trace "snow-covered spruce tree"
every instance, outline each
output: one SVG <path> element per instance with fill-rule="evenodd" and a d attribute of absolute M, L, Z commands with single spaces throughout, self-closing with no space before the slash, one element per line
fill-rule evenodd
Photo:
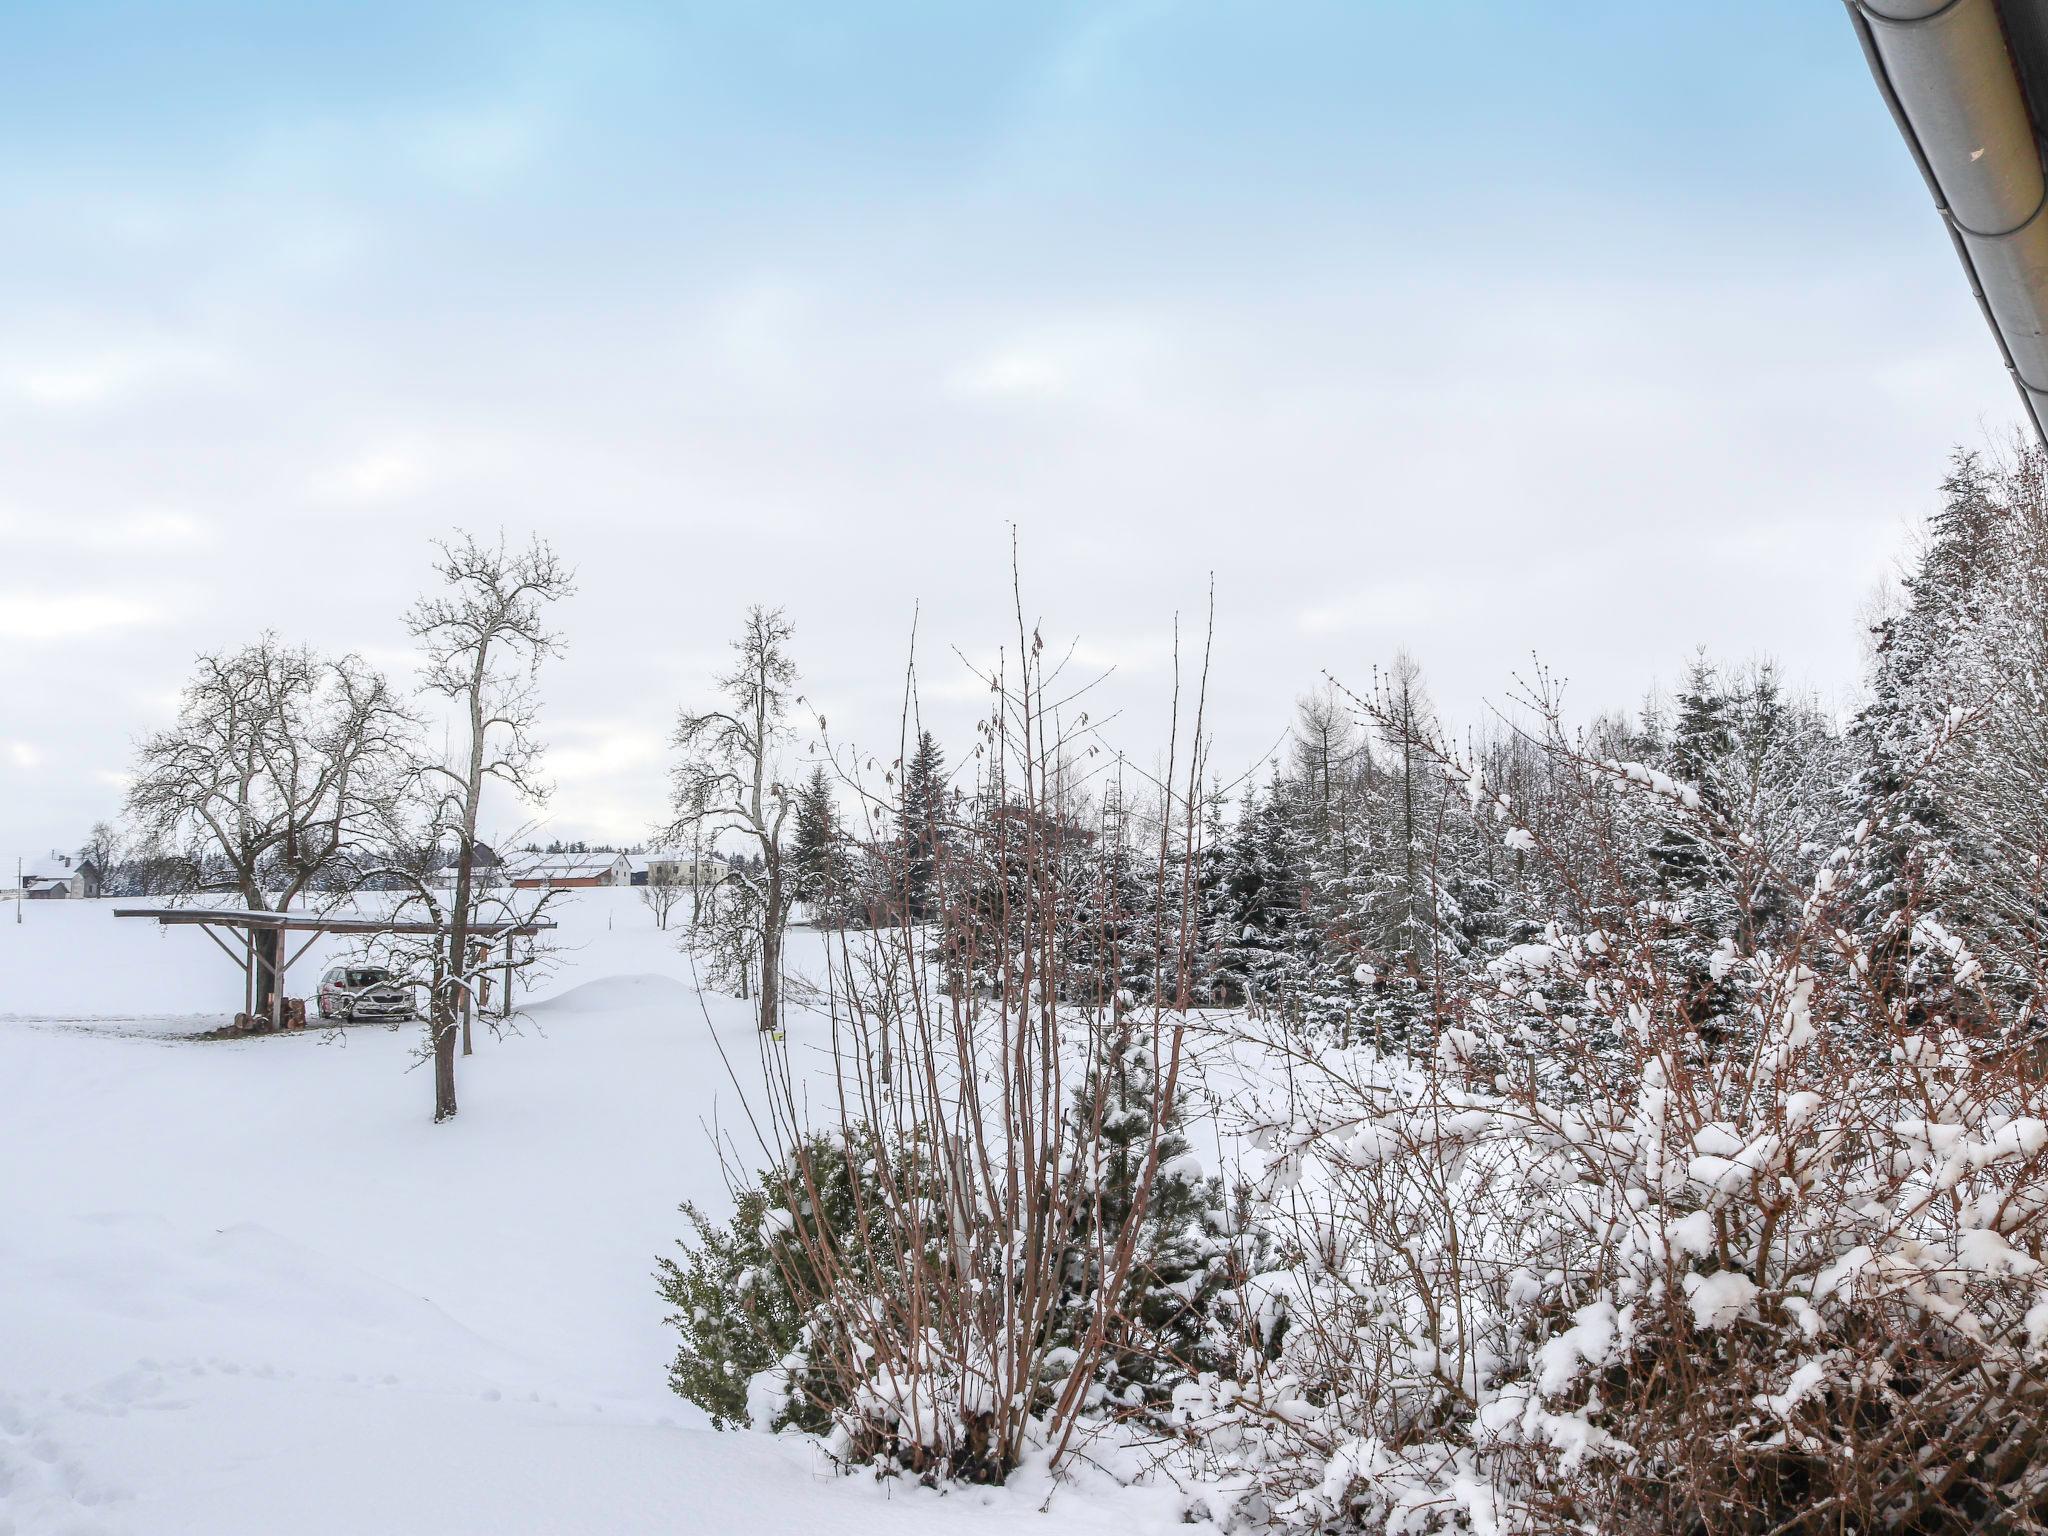
<path fill-rule="evenodd" d="M 1217 916 L 1214 921 L 1217 973 L 1223 1000 L 1260 1009 L 1281 1006 L 1297 973 L 1298 957 L 1305 946 L 1301 891 L 1303 854 L 1283 796 L 1282 784 L 1277 779 L 1269 791 L 1250 790 L 1222 852 Z"/>
<path fill-rule="evenodd" d="M 900 901 L 912 921 L 924 922 L 938 916 L 937 889 L 941 862 L 945 854 L 953 811 L 943 749 L 929 730 L 920 730 L 915 747 L 904 768 L 897 820 L 897 850 L 901 864 L 895 884 L 900 885 Z"/>
<path fill-rule="evenodd" d="M 1990 472 L 1978 454 L 1958 451 L 1942 487 L 1942 506 L 1928 521 L 1926 544 L 1916 569 L 1904 579 L 1902 604 L 1876 631 L 1868 700 L 1850 730 L 1858 770 L 1847 791 L 1845 820 L 1852 826 L 1850 876 L 1857 899 L 1857 927 L 1885 981 L 1903 995 L 1927 979 L 1924 971 L 1910 978 L 1910 935 L 1919 915 L 1939 913 L 1946 928 L 1967 931 L 1971 898 L 1963 874 L 1975 861 L 1963 847 L 1945 770 L 1957 760 L 1947 741 L 1987 681 L 1968 666 L 1969 640 L 1992 572 L 1997 569 L 1997 519 Z"/>
<path fill-rule="evenodd" d="M 1655 882 L 1653 891 L 1664 971 L 1680 989 L 1682 1007 L 1709 1050 L 1725 1043 L 1734 997 L 1721 985 L 1725 965 L 1716 958 L 1737 924 L 1729 855 L 1730 795 L 1725 781 L 1736 744 L 1731 722 L 1734 704 L 1713 665 L 1702 651 L 1689 662 L 1678 694 L 1660 768 L 1678 786 L 1676 794 L 1652 799 L 1657 831 L 1648 852 Z"/>
<path fill-rule="evenodd" d="M 1161 1091 L 1152 1032 L 1125 1022 L 1105 1055 L 1072 1096 L 1074 1178 L 1080 1187 L 1069 1232 L 1061 1296 L 1053 1320 L 1053 1351 L 1046 1357 L 1052 1380 L 1061 1381 L 1074 1368 L 1090 1330 L 1100 1331 L 1086 1407 L 1113 1419 L 1136 1417 L 1167 1426 L 1176 1387 L 1237 1360 L 1235 1331 L 1214 1305 L 1220 1292 L 1240 1279 L 1230 1241 L 1230 1218 L 1222 1181 L 1204 1171 Z M 1105 1277 L 1117 1272 L 1119 1243 L 1131 1244 L 1124 1281 L 1116 1295 L 1105 1294 Z"/>
<path fill-rule="evenodd" d="M 2015 448 L 1950 489 L 1896 625 L 1901 630 L 1933 633 L 1931 645 L 1911 632 L 1897 637 L 1896 649 L 1926 648 L 1932 653 L 1917 677 L 1920 753 L 1934 766 L 1929 789 L 1946 816 L 1936 857 L 1921 854 L 1916 915 L 1894 922 L 1898 930 L 1935 923 L 1965 943 L 1984 967 L 1989 990 L 2004 1006 L 2006 1028 L 2027 1028 L 2041 1001 L 2028 982 L 2048 937 L 2048 675 L 2048 456 L 2036 445 Z M 1946 984 L 1942 966 L 1920 960 L 1911 979 L 1916 992 Z"/>
<path fill-rule="evenodd" d="M 680 1207 L 691 1231 L 676 1244 L 682 1257 L 658 1256 L 656 1278 L 660 1296 L 673 1310 L 666 1321 L 683 1335 L 669 1374 L 672 1390 L 703 1409 L 717 1428 L 828 1430 L 845 1394 L 843 1374 L 810 1365 L 810 1354 L 820 1350 L 818 1296 L 843 1278 L 842 1259 L 856 1241 L 863 1203 L 873 1208 L 881 1195 L 874 1137 L 859 1127 L 845 1138 L 809 1137 L 798 1156 L 771 1166 L 756 1178 L 737 1181 L 734 1215 L 720 1226 L 692 1202 Z"/>
<path fill-rule="evenodd" d="M 823 764 L 816 764 L 798 794 L 789 856 L 792 886 L 797 899 L 809 904 L 815 926 L 826 927 L 840 926 L 852 918 L 855 886 L 846 836 L 841 826 L 833 789 Z"/>
<path fill-rule="evenodd" d="M 1730 721 L 1733 747 L 1722 764 L 1721 777 L 1727 813 L 1744 857 L 1736 872 L 1749 902 L 1744 931 L 1738 935 L 1738 947 L 1746 951 L 1771 942 L 1797 912 L 1784 893 L 1786 886 L 1808 886 L 1822 858 L 1836 847 L 1840 832 L 1839 795 L 1849 776 L 1847 744 L 1829 715 L 1813 697 L 1788 692 L 1774 663 L 1763 661 L 1744 668 L 1732 681 Z"/>
<path fill-rule="evenodd" d="M 1064 917 L 1062 997 L 1106 1007 L 1118 996 L 1150 997 L 1159 971 L 1158 911 L 1149 880 L 1140 876 L 1140 852 L 1132 846 L 1135 830 L 1120 779 L 1106 786 L 1093 823 L 1085 836 L 1065 845 L 1072 898 Z"/>

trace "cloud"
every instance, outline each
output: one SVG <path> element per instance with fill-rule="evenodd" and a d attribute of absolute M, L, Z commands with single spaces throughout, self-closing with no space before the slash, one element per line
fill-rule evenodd
<path fill-rule="evenodd" d="M 1474 589 L 1489 585 L 1484 574 L 1464 569 L 1452 580 L 1431 581 L 1406 577 L 1372 582 L 1349 596 L 1329 604 L 1308 608 L 1297 615 L 1297 627 L 1307 634 L 1336 634 L 1370 628 L 1382 629 L 1437 624 L 1475 608 L 1478 594 Z"/>
<path fill-rule="evenodd" d="M 968 396 L 1052 399 L 1067 393 L 1069 371 L 1059 359 L 1045 352 L 1019 348 L 997 352 L 961 368 L 949 382 L 953 392 Z"/>
<path fill-rule="evenodd" d="M 561 724 L 552 728 L 556 739 L 546 754 L 546 771 L 565 787 L 603 779 L 618 773 L 629 773 L 660 760 L 666 745 L 662 734 L 620 721 Z"/>
<path fill-rule="evenodd" d="M 1074 401 L 1091 408 L 1129 412 L 1158 402 L 1165 390 L 1184 382 L 1191 360 L 1167 356 L 1173 339 L 1159 317 L 1116 311 L 1049 318 L 957 367 L 944 381 L 949 392 L 959 397 L 1003 401 Z"/>
<path fill-rule="evenodd" d="M 422 168 L 437 178 L 464 190 L 483 191 L 501 186 L 529 165 L 548 136 L 549 125 L 542 114 L 522 108 L 498 106 L 441 113 L 403 127 L 401 138 L 408 143 Z"/>
<path fill-rule="evenodd" d="M 213 536 L 212 526 L 198 518 L 176 510 L 150 508 L 100 519 L 53 512 L 31 513 L 0 508 L 0 547 L 27 548 L 31 547 L 150 554 L 186 549 L 208 542 Z"/>
<path fill-rule="evenodd" d="M 43 594 L 17 591 L 0 593 L 0 638 L 30 641 L 72 639 L 146 625 L 161 619 L 157 606 L 117 594 L 101 593 Z"/>
<path fill-rule="evenodd" d="M 4 754 L 7 761 L 15 768 L 31 772 L 43 762 L 44 756 L 41 750 L 29 742 L 18 740 L 9 740 L 4 743 Z"/>
<path fill-rule="evenodd" d="M 220 354 L 209 350 L 174 344 L 114 347 L 91 355 L 20 362 L 0 373 L 0 387 L 29 404 L 53 410 L 81 410 L 106 405 L 149 389 L 221 377 L 228 370 Z"/>
<path fill-rule="evenodd" d="M 429 458 L 414 445 L 389 444 L 373 447 L 317 478 L 313 492 L 320 500 L 353 504 L 373 504 L 402 500 L 419 493 L 431 480 Z"/>

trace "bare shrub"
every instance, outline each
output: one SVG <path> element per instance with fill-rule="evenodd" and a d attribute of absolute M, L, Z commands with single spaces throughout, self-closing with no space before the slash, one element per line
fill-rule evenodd
<path fill-rule="evenodd" d="M 1553 775 L 1547 834 L 1440 741 L 1426 750 L 1467 796 L 1466 812 L 1545 863 L 1563 918 L 1479 968 L 1440 978 L 1429 1049 L 1402 1060 L 1249 1028 L 1239 1044 L 1251 1108 L 1244 1127 L 1262 1164 L 1260 1215 L 1285 1261 L 1248 1280 L 1243 1302 L 1279 1343 L 1252 1378 L 1204 1382 L 1183 1401 L 1236 1482 L 1238 1514 L 1295 1527 L 1399 1530 L 1725 1532 L 2034 1530 L 2048 1517 L 2041 1254 L 2048 1227 L 2048 1113 L 2029 1043 L 1976 988 L 1983 970 L 1930 913 L 1907 912 L 1903 942 L 1945 985 L 1873 962 L 1850 933 L 1843 902 L 1854 846 L 1836 851 L 1797 890 L 1686 784 L 1568 742 L 1553 715 L 1544 747 Z M 1654 828 L 1684 830 L 1754 943 L 1724 938 L 1695 977 L 1682 939 L 1689 908 L 1648 888 L 1639 861 L 1647 809 Z"/>
<path fill-rule="evenodd" d="M 1233 1274 L 1225 1195 L 1178 1132 L 1188 1017 L 1158 1003 L 1141 1006 L 1119 982 L 1130 892 L 1142 888 L 1146 909 L 1178 908 L 1184 870 L 1166 857 L 1190 812 L 1191 797 L 1166 789 L 1149 889 L 1123 878 L 1131 847 L 1099 835 L 1085 718 L 1019 613 L 1017 648 L 992 675 L 976 785 L 939 829 L 932 797 L 910 812 L 929 823 L 894 841 L 901 865 L 875 878 L 875 927 L 838 933 L 831 979 L 820 1003 L 831 1023 L 824 1083 L 771 1044 L 764 1047 L 774 1089 L 754 1120 L 772 1175 L 756 1187 L 733 1153 L 736 1186 L 768 1195 L 770 1288 L 796 1297 L 799 1335 L 755 1392 L 756 1419 L 798 1422 L 823 1414 L 836 1456 L 934 1479 L 1001 1482 L 1034 1450 L 1057 1467 L 1093 1425 L 1138 1417 L 1162 1425 L 1176 1385 L 1198 1373 L 1213 1333 L 1206 1306 Z M 685 1315 L 684 1371 L 716 1340 Z"/>

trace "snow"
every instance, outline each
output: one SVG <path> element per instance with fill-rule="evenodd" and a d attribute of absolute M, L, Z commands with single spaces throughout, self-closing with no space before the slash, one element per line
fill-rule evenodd
<path fill-rule="evenodd" d="M 1696 1326 L 1707 1331 L 1730 1326 L 1752 1312 L 1759 1290 L 1754 1281 L 1740 1271 L 1722 1270 L 1709 1274 L 1689 1273 L 1684 1276 L 1683 1284 Z"/>
<path fill-rule="evenodd" d="M 235 1007 L 241 978 L 200 933 L 111 918 L 112 902 L 45 903 L 0 926 L 0 1232 L 0 1536 L 247 1536 L 430 1532 L 445 1536 L 743 1529 L 756 1533 L 1164 1530 L 1182 1510 L 1171 1490 L 1050 1489 L 1026 1474 L 1007 1488 L 945 1493 L 836 1475 L 808 1440 L 716 1432 L 665 1384 L 674 1346 L 650 1272 L 683 1229 L 678 1202 L 730 1209 L 707 1128 L 753 1148 L 726 1065 L 757 1084 L 761 1063 L 746 1004 L 696 991 L 691 966 L 630 890 L 588 890 L 560 903 L 564 959 L 515 1037 L 483 1038 L 459 1071 L 460 1117 L 433 1127 L 428 1081 L 412 1067 L 413 1028 L 194 1042 Z M 798 1068 L 820 1061 L 827 1026 L 797 1014 L 786 1047 Z M 339 946 L 321 944 L 291 975 L 300 988 Z M 797 964 L 819 964 L 818 938 L 796 934 Z"/>

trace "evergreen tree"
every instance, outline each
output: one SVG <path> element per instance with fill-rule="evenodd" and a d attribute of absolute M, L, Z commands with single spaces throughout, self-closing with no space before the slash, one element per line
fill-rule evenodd
<path fill-rule="evenodd" d="M 1218 1292 L 1234 1281 L 1224 1190 L 1219 1179 L 1206 1176 L 1168 1106 L 1160 1124 L 1159 1080 L 1151 1046 L 1120 1021 L 1124 1040 L 1074 1096 L 1075 1138 L 1081 1154 L 1074 1175 L 1086 1182 L 1082 1217 L 1070 1235 L 1068 1275 L 1055 1316 L 1054 1343 L 1072 1350 L 1098 1317 L 1116 1240 L 1144 1199 L 1132 1261 L 1109 1318 L 1095 1378 L 1113 1412 L 1159 1415 L 1171 1403 L 1174 1386 L 1218 1367 L 1227 1346 L 1214 1311 Z M 1143 1179 L 1155 1136 L 1157 1145 L 1149 1191 Z"/>
<path fill-rule="evenodd" d="M 718 1429 L 798 1427 L 820 1433 L 830 1425 L 829 1385 L 823 1375 L 769 1375 L 796 1353 L 807 1321 L 806 1298 L 817 1293 L 815 1273 L 805 1238 L 837 1248 L 856 1227 L 857 1207 L 849 1160 L 823 1136 L 813 1139 L 806 1161 L 820 1190 L 816 1207 L 790 1165 L 777 1165 L 738 1193 L 734 1215 L 721 1228 L 691 1202 L 681 1206 L 691 1234 L 678 1242 L 682 1260 L 659 1256 L 656 1273 L 659 1294 L 673 1310 L 665 1322 L 681 1331 L 682 1342 L 670 1370 L 671 1389 L 704 1410 Z"/>
<path fill-rule="evenodd" d="M 844 919 L 850 882 L 843 836 L 832 789 L 822 764 L 817 764 L 798 795 L 790 854 L 793 888 L 798 899 L 811 904 L 814 920 L 822 926 Z"/>
<path fill-rule="evenodd" d="M 905 769 L 898 821 L 902 896 L 914 921 L 928 921 L 937 916 L 939 868 L 947 837 L 947 781 L 943 751 L 930 731 L 921 729 L 915 749 Z"/>
<path fill-rule="evenodd" d="M 1905 580 L 1902 607 L 1877 627 L 1868 698 L 1850 730 L 1857 770 L 1846 796 L 1857 917 L 1864 942 L 1880 964 L 1883 987 L 1907 984 L 1912 917 L 1939 909 L 1952 927 L 1968 927 L 1966 886 L 1961 877 L 1970 860 L 1958 847 L 1960 831 L 1944 778 L 1941 744 L 1951 713 L 1956 667 L 1974 620 L 1981 615 L 1987 576 L 1995 567 L 1995 515 L 1990 473 L 1975 453 L 1957 451 L 1943 485 L 1941 509 L 1930 519 L 1928 542 L 1917 569 Z"/>
<path fill-rule="evenodd" d="M 1684 683 L 1676 700 L 1675 716 L 1662 762 L 1671 776 L 1697 793 L 1697 811 L 1716 822 L 1727 821 L 1728 803 L 1724 782 L 1725 764 L 1735 745 L 1730 721 L 1732 705 L 1711 663 L 1702 652 L 1689 663 Z M 1721 873 L 1714 843 L 1705 837 L 1689 805 L 1666 819 L 1651 854 L 1665 891 L 1677 900 L 1697 905 L 1718 885 Z M 1689 915 L 1709 932 L 1716 926 L 1711 915 L 1696 910 Z"/>

